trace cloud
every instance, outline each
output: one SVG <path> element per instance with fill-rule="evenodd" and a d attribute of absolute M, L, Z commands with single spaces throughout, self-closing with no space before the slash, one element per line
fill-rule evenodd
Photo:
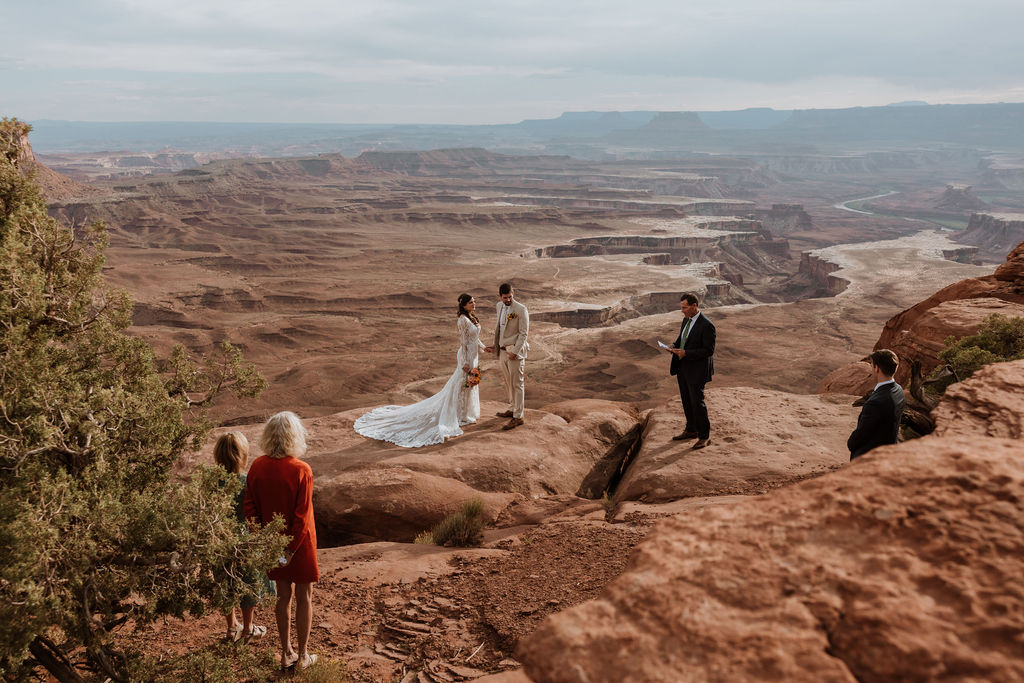
<path fill-rule="evenodd" d="M 20 69 L 54 89 L 61 80 L 96 81 L 95 98 L 118 89 L 113 81 L 165 83 L 170 79 L 205 103 L 242 79 L 254 92 L 267 93 L 265 102 L 248 96 L 243 111 L 262 110 L 269 119 L 285 109 L 278 98 L 291 78 L 320 88 L 318 111 L 352 111 L 341 98 L 355 90 L 370 94 L 396 111 L 422 112 L 424 96 L 451 112 L 491 110 L 494 117 L 520 110 L 519 102 L 556 107 L 569 100 L 582 103 L 622 102 L 621 108 L 646 108 L 643 102 L 685 102 L 705 110 L 756 92 L 759 103 L 814 99 L 822 107 L 874 92 L 895 93 L 895 99 L 931 99 L 948 93 L 1013 93 L 1024 83 L 1024 51 L 1017 30 L 1024 22 L 1024 4 L 1017 0 L 976 0 L 970 4 L 943 0 L 719 0 L 716 4 L 652 0 L 552 3 L 548 0 L 473 1 L 463 0 L 376 0 L 372 3 L 339 3 L 335 0 L 53 0 L 43 3 L 17 3 L 5 9 L 6 39 L 0 46 L 0 86 Z M 492 103 L 474 101 L 483 93 L 494 93 Z M 231 111 L 231 102 L 219 102 L 215 111 Z"/>

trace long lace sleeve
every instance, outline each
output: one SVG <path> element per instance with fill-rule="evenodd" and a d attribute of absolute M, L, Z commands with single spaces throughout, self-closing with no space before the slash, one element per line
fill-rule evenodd
<path fill-rule="evenodd" d="M 458 367 L 462 367 L 470 364 L 470 360 L 472 356 L 473 330 L 474 326 L 470 320 L 465 316 L 458 317 L 458 326 L 460 337 L 460 344 L 458 352 L 457 361 Z"/>

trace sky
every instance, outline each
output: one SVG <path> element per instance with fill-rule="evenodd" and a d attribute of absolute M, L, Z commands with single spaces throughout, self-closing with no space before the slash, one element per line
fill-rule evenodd
<path fill-rule="evenodd" d="M 918 100 L 935 103 L 1024 102 L 1024 0 L 619 0 L 361 0 L 0 0 L 5 39 L 0 42 L 0 115 L 27 120 L 486 124 L 555 117 L 564 111 L 611 110 L 706 111 L 766 107 L 780 109 L 839 108 Z"/>

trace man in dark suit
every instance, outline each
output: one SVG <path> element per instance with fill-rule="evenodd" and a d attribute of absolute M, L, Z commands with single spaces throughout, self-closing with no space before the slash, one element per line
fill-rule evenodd
<path fill-rule="evenodd" d="M 685 430 L 672 440 L 698 439 L 692 449 L 702 449 L 710 444 L 710 424 L 704 394 L 705 384 L 711 380 L 714 371 L 713 358 L 716 341 L 716 328 L 699 310 L 697 295 L 685 292 L 680 298 L 680 307 L 684 317 L 679 336 L 669 350 L 673 354 L 670 367 L 670 375 L 676 375 L 686 420 Z"/>
<path fill-rule="evenodd" d="M 905 404 L 905 397 L 903 389 L 893 378 L 898 366 L 898 357 L 893 351 L 885 349 L 873 352 L 870 356 L 873 377 L 877 383 L 874 390 L 863 406 L 856 428 L 850 436 L 847 443 L 851 460 L 881 445 L 897 443 L 901 418 Z"/>

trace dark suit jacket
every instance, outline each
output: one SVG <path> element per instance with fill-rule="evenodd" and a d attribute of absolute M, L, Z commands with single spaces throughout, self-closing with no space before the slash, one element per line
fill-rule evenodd
<path fill-rule="evenodd" d="M 878 446 L 897 443 L 900 422 L 905 404 L 905 395 L 901 386 L 895 382 L 881 386 L 875 390 L 864 404 L 856 428 L 848 439 L 847 446 L 851 453 L 851 460 Z"/>
<path fill-rule="evenodd" d="M 679 358 L 673 354 L 671 359 L 670 370 L 671 375 L 681 374 L 689 382 L 710 382 L 714 371 L 713 358 L 716 342 L 716 330 L 713 324 L 700 312 L 692 324 L 684 346 L 680 347 L 685 318 L 681 326 L 679 335 L 673 344 L 672 348 L 683 348 L 686 352 L 685 358 Z"/>

